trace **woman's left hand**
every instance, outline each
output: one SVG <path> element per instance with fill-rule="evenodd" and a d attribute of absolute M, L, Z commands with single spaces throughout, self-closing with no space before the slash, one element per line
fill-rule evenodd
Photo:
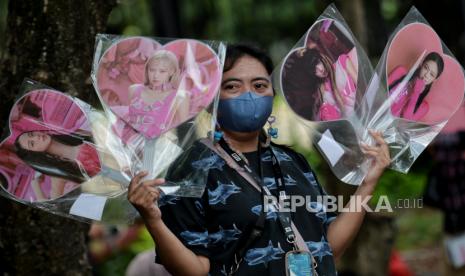
<path fill-rule="evenodd" d="M 371 185 L 375 186 L 385 169 L 389 166 L 391 162 L 389 150 L 388 146 L 384 140 L 381 132 L 377 132 L 369 130 L 370 133 L 375 140 L 376 144 L 375 146 L 370 146 L 363 143 L 361 146 L 365 154 L 372 158 L 372 163 L 370 168 L 367 175 L 364 180 L 365 183 Z"/>

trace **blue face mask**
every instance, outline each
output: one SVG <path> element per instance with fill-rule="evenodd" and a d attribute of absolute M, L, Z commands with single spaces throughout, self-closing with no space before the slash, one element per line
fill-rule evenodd
<path fill-rule="evenodd" d="M 218 122 L 221 127 L 228 130 L 240 132 L 252 132 L 261 129 L 265 124 L 272 111 L 273 97 L 271 96 L 261 96 L 251 91 L 247 91 L 239 96 L 229 99 L 224 99 L 219 101 L 218 114 Z"/>

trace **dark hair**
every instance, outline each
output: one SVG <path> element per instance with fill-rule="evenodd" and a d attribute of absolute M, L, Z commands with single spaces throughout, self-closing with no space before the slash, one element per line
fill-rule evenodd
<path fill-rule="evenodd" d="M 333 68 L 333 61 L 327 56 L 323 54 L 318 50 L 314 48 L 306 48 L 295 51 L 289 57 L 284 69 L 283 88 L 287 92 L 309 91 L 309 95 L 313 95 L 314 107 L 309 111 L 312 115 L 310 119 L 313 120 L 317 117 L 318 111 L 318 107 L 322 104 L 323 100 L 321 93 L 314 93 L 319 91 L 321 85 L 329 78 L 333 95 L 340 110 L 344 112 L 343 100 L 336 84 L 335 72 Z M 324 79 L 315 75 L 316 67 L 320 61 L 321 61 L 328 74 Z M 301 100 L 296 94 L 295 98 L 300 101 Z"/>
<path fill-rule="evenodd" d="M 16 152 L 17 156 L 30 166 L 37 171 L 47 175 L 63 178 L 74 182 L 81 183 L 86 180 L 86 172 L 81 169 L 77 162 L 51 154 L 43 152 L 35 152 L 22 148 L 19 142 L 19 137 L 26 133 L 33 132 L 28 130 L 28 132 L 24 132 L 17 137 L 15 142 Z M 52 140 L 68 146 L 76 146 L 80 145 L 84 142 L 90 142 L 93 140 L 88 136 L 72 134 L 74 135 L 49 134 Z"/>
<path fill-rule="evenodd" d="M 26 114 L 33 117 L 37 118 L 41 117 L 41 108 L 31 101 L 30 96 L 28 96 L 21 99 L 18 104 L 21 106 L 21 113 Z"/>
<path fill-rule="evenodd" d="M 247 55 L 252 57 L 259 61 L 263 65 L 267 71 L 270 76 L 274 68 L 273 63 L 270 57 L 266 52 L 259 48 L 255 46 L 247 44 L 229 44 L 227 48 L 225 61 L 223 69 L 223 72 L 226 72 L 232 69 L 236 62 L 242 57 Z"/>
<path fill-rule="evenodd" d="M 432 61 L 436 63 L 438 68 L 438 73 L 435 79 L 439 78 L 442 73 L 444 69 L 444 62 L 441 56 L 436 52 L 431 52 L 426 56 L 422 62 L 421 66 L 416 70 L 411 80 L 413 80 L 417 78 L 419 74 L 424 63 L 428 61 Z M 425 86 L 424 91 L 425 92 L 421 93 L 415 105 L 414 112 L 415 113 L 423 101 L 425 97 L 429 94 L 432 84 L 431 82 L 429 85 Z"/>

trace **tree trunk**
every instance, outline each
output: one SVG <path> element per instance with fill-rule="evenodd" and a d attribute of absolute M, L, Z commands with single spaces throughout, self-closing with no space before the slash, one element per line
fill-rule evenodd
<path fill-rule="evenodd" d="M 354 34 L 358 41 L 364 49 L 367 49 L 367 28 L 365 14 L 365 10 L 363 0 L 355 0 L 351 1 L 339 1 L 341 8 L 341 12 Z"/>
<path fill-rule="evenodd" d="M 0 94 L 1 126 L 5 126 L 14 100 L 18 95 L 18 90 L 24 78 L 28 77 L 92 103 L 97 99 L 93 91 L 90 79 L 91 63 L 93 58 L 94 38 L 98 32 L 104 32 L 109 13 L 116 4 L 116 0 L 99 1 L 95 0 L 68 1 L 56 0 L 30 1 L 21 1 L 9 0 L 6 36 L 6 46 L 0 67 Z M 0 197 L 0 275 L 81 275 L 90 274 L 90 267 L 87 259 L 85 242 L 88 225 L 47 213 Z"/>
<path fill-rule="evenodd" d="M 157 36 L 162 37 L 170 37 L 174 38 L 182 36 L 181 32 L 181 28 L 179 20 L 179 6 L 177 0 L 156 0 L 154 1 L 150 1 L 153 16 L 155 20 L 155 28 Z"/>
<path fill-rule="evenodd" d="M 394 218 L 389 216 L 372 213 L 368 213 L 358 235 L 351 246 L 347 248 L 343 257 L 338 265 L 338 270 L 340 274 L 364 276 L 385 276 L 389 275 L 389 263 L 392 249 L 394 245 L 397 230 L 394 223 Z"/>

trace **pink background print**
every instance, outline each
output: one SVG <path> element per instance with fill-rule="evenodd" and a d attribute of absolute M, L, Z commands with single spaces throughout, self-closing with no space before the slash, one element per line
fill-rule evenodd
<path fill-rule="evenodd" d="M 9 120 L 10 134 L 0 145 L 0 173 L 2 177 L 2 181 L 6 181 L 2 186 L 4 190 L 16 198 L 32 202 L 55 199 L 51 197 L 52 182 L 53 176 L 37 171 L 17 155 L 17 151 L 15 142 L 20 135 L 26 132 L 37 131 L 50 134 L 71 135 L 78 133 L 89 134 L 90 132 L 88 119 L 79 105 L 70 97 L 56 91 L 47 89 L 33 90 L 22 97 L 16 102 L 11 111 Z M 80 185 L 74 181 L 63 179 L 63 195 L 77 188 Z M 96 158 L 95 161 L 98 165 L 98 171 L 100 162 L 98 158 L 97 150 L 93 147 L 86 144 L 86 152 Z M 40 198 L 32 186 L 32 181 L 38 182 L 41 190 L 45 198 Z M 90 158 L 87 154 L 84 159 Z"/>
<path fill-rule="evenodd" d="M 440 39 L 433 29 L 427 25 L 422 23 L 413 23 L 406 26 L 398 32 L 392 41 L 388 52 L 386 73 L 387 75 L 395 68 L 399 66 L 403 66 L 409 70 L 424 51 L 426 51 L 425 55 L 433 51 L 439 53 L 442 57 L 444 61 L 444 68 L 443 72 L 438 79 L 434 82 L 428 95 L 424 100 L 428 102 L 429 110 L 426 114 L 420 121 L 429 124 L 433 124 L 441 122 L 449 118 L 458 108 L 463 99 L 465 84 L 463 70 L 460 64 L 452 57 L 444 53 Z"/>
<path fill-rule="evenodd" d="M 97 88 L 102 99 L 121 120 L 148 138 L 154 138 L 193 117 L 211 102 L 219 88 L 221 76 L 221 68 L 218 56 L 209 46 L 199 41 L 186 39 L 174 40 L 163 46 L 153 39 L 141 37 L 136 37 L 117 41 L 102 55 L 97 73 Z M 156 103 L 150 104 L 143 100 L 139 100 L 151 90 L 143 89 L 146 61 L 160 50 L 164 50 L 174 54 L 177 60 L 179 68 L 178 82 L 173 87 L 173 94 L 165 97 Z M 182 112 L 183 116 L 178 116 L 177 109 L 183 104 L 179 101 L 188 101 L 188 112 Z M 138 85 L 138 91 L 134 92 L 134 85 Z M 132 130 L 126 127 L 128 133 Z M 120 135 L 125 136 L 123 131 Z"/>

